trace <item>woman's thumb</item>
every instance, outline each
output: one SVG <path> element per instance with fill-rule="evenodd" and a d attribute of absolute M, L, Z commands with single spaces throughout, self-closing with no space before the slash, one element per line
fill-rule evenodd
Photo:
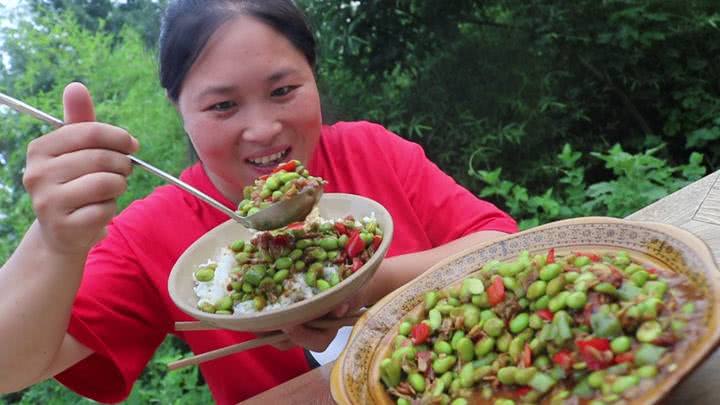
<path fill-rule="evenodd" d="M 95 115 L 93 103 L 89 92 L 85 86 L 81 83 L 73 82 L 65 87 L 63 95 L 64 117 L 65 124 L 93 121 L 95 121 Z"/>

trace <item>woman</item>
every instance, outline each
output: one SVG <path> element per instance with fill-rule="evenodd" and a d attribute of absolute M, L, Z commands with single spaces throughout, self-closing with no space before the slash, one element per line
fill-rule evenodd
<path fill-rule="evenodd" d="M 385 205 L 395 220 L 395 236 L 387 257 L 371 282 L 356 299 L 336 311 L 337 316 L 359 305 L 368 305 L 419 274 L 439 260 L 479 242 L 516 230 L 514 221 L 489 203 L 480 201 L 427 160 L 420 146 L 406 141 L 375 124 L 363 122 L 322 125 L 318 92 L 314 76 L 314 40 L 302 16 L 290 0 L 177 0 L 169 6 L 163 23 L 160 46 L 161 82 L 179 113 L 200 161 L 183 172 L 180 178 L 233 208 L 243 198 L 242 188 L 283 160 L 296 159 L 307 162 L 312 173 L 328 180 L 326 192 L 348 192 L 367 196 Z M 85 87 L 71 83 L 64 92 L 65 126 L 33 141 L 28 150 L 24 182 L 38 217 L 0 273 L 0 285 L 5 286 L 0 305 L 0 392 L 14 391 L 53 376 L 80 394 L 106 403 L 124 399 L 151 356 L 176 321 L 189 319 L 172 304 L 165 287 L 172 264 L 192 242 L 225 220 L 226 216 L 173 186 L 161 186 L 144 199 L 135 202 L 113 219 L 116 198 L 124 191 L 131 164 L 125 155 L 137 151 L 139 142 L 121 128 L 94 122 L 93 104 Z M 217 403 L 235 403 L 307 371 L 310 367 L 301 347 L 284 350 L 262 347 L 203 364 L 201 369 Z M 177 333 L 197 353 L 254 338 L 252 334 L 224 331 Z M 313 331 L 301 325 L 287 330 L 295 342 L 314 350 L 323 350 L 336 331 Z"/>

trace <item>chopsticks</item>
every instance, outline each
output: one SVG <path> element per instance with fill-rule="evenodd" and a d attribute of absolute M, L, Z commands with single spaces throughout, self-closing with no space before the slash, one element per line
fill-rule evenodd
<path fill-rule="evenodd" d="M 277 331 L 252 340 L 209 351 L 204 353 L 169 363 L 167 368 L 171 371 L 208 361 L 268 344 L 276 344 L 290 339 L 283 332 Z M 304 324 L 313 328 L 320 329 L 336 328 L 353 325 L 357 320 L 365 312 L 364 308 L 355 313 L 341 318 L 331 319 L 321 319 L 312 321 Z M 219 328 L 200 321 L 190 321 L 186 322 L 176 322 L 175 327 L 177 331 L 197 331 L 217 329 Z"/>

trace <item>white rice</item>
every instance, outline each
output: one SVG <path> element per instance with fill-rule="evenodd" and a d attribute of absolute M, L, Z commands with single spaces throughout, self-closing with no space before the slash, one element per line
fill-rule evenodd
<path fill-rule="evenodd" d="M 195 294 L 199 298 L 198 305 L 206 303 L 214 304 L 224 296 L 228 295 L 227 286 L 230 282 L 230 272 L 235 262 L 234 257 L 230 249 L 223 248 L 215 260 L 211 259 L 205 264 L 210 264 L 217 263 L 213 279 L 206 282 L 196 280 L 193 272 L 193 277 L 196 283 L 194 290 Z"/>

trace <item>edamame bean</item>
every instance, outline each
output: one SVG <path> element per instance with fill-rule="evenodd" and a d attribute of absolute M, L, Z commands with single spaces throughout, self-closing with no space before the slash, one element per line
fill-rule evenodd
<path fill-rule="evenodd" d="M 330 236 L 331 237 L 326 237 L 320 240 L 318 244 L 319 244 L 319 246 L 327 251 L 336 250 L 338 249 L 338 240 L 336 237 Z"/>
<path fill-rule="evenodd" d="M 276 259 L 275 264 L 276 269 L 282 270 L 284 269 L 288 269 L 292 266 L 293 262 L 293 260 L 289 257 L 278 257 L 280 258 Z"/>
<path fill-rule="evenodd" d="M 484 293 L 484 286 L 482 280 L 474 278 L 468 278 L 463 281 L 463 287 L 472 295 L 478 295 Z"/>
<path fill-rule="evenodd" d="M 643 287 L 649 277 L 649 273 L 644 270 L 640 270 L 635 272 L 630 276 L 630 280 L 638 287 Z"/>
<path fill-rule="evenodd" d="M 277 272 L 273 276 L 273 281 L 276 283 L 282 283 L 289 275 L 289 270 L 285 269 L 284 269 Z"/>
<path fill-rule="evenodd" d="M 411 323 L 407 321 L 403 321 L 399 326 L 399 334 L 405 336 L 409 336 L 410 333 L 412 328 L 412 324 Z"/>
<path fill-rule="evenodd" d="M 658 372 L 657 368 L 653 365 L 646 365 L 639 368 L 635 371 L 636 375 L 641 378 L 652 378 L 656 376 Z"/>
<path fill-rule="evenodd" d="M 426 383 L 424 378 L 420 373 L 415 372 L 408 375 L 408 381 L 413 388 L 416 392 L 420 393 L 424 392 L 426 387 Z"/>
<path fill-rule="evenodd" d="M 515 383 L 515 373 L 517 368 L 513 366 L 505 367 L 499 369 L 497 373 L 497 377 L 499 381 L 503 384 L 507 385 L 511 385 Z"/>
<path fill-rule="evenodd" d="M 482 357 L 491 352 L 495 345 L 495 339 L 490 336 L 485 336 L 476 343 L 475 348 L 475 354 L 478 358 Z"/>
<path fill-rule="evenodd" d="M 433 370 L 436 374 L 441 374 L 446 372 L 456 363 L 457 359 L 454 355 L 450 355 L 445 357 L 439 357 L 435 360 L 434 360 L 432 364 Z"/>
<path fill-rule="evenodd" d="M 529 322 L 529 314 L 524 312 L 517 315 L 510 321 L 509 326 L 511 332 L 517 334 L 523 331 L 528 326 Z"/>
<path fill-rule="evenodd" d="M 472 341 L 467 337 L 461 337 L 457 343 L 456 351 L 457 351 L 458 358 L 464 362 L 472 361 L 474 354 L 474 345 Z"/>
<path fill-rule="evenodd" d="M 544 281 L 549 281 L 553 279 L 559 275 L 562 269 L 561 265 L 557 263 L 546 264 L 540 271 L 539 274 L 540 279 Z"/>
<path fill-rule="evenodd" d="M 622 393 L 638 384 L 639 378 L 633 375 L 623 376 L 617 378 L 613 383 L 611 387 L 611 392 L 618 394 L 622 394 Z"/>
<path fill-rule="evenodd" d="M 466 363 L 462 368 L 459 373 L 460 383 L 463 388 L 468 388 L 472 387 L 474 383 L 473 376 L 474 369 L 472 363 Z"/>
<path fill-rule="evenodd" d="M 245 241 L 241 239 L 235 241 L 231 244 L 230 249 L 234 251 L 234 252 L 238 252 L 242 251 L 244 247 Z"/>
<path fill-rule="evenodd" d="M 428 316 L 429 324 L 432 330 L 436 330 L 441 326 L 442 320 L 442 314 L 436 309 L 432 309 L 428 312 Z"/>
<path fill-rule="evenodd" d="M 232 298 L 229 296 L 225 296 L 218 300 L 215 304 L 215 306 L 217 311 L 221 310 L 223 311 L 227 311 L 232 309 L 233 303 Z"/>
<path fill-rule="evenodd" d="M 400 383 L 401 379 L 401 366 L 399 361 L 394 360 L 387 358 L 383 359 L 380 365 L 381 369 L 381 377 L 386 385 L 390 387 L 395 387 Z"/>
<path fill-rule="evenodd" d="M 567 296 L 566 302 L 567 306 L 573 309 L 580 309 L 584 307 L 587 302 L 587 296 L 584 292 L 579 291 L 571 293 Z"/>
<path fill-rule="evenodd" d="M 433 348 L 436 353 L 441 354 L 448 354 L 446 355 L 452 354 L 453 350 L 451 346 L 448 342 L 441 340 L 437 340 L 434 344 Z"/>
<path fill-rule="evenodd" d="M 620 336 L 613 339 L 610 344 L 611 350 L 615 353 L 623 353 L 628 351 L 631 347 L 631 339 L 626 336 Z"/>
<path fill-rule="evenodd" d="M 317 287 L 321 293 L 322 292 L 325 291 L 331 287 L 331 286 L 326 280 L 322 279 L 318 279 L 316 282 Z"/>
<path fill-rule="evenodd" d="M 546 296 L 553 297 L 558 294 L 564 289 L 565 285 L 565 280 L 564 275 L 560 275 L 549 282 L 546 289 Z"/>
<path fill-rule="evenodd" d="M 537 313 L 533 313 L 529 318 L 529 324 L 530 328 L 537 330 L 541 329 L 544 325 L 544 321 Z"/>
<path fill-rule="evenodd" d="M 451 339 L 451 346 L 454 350 L 455 349 L 457 348 L 457 344 L 461 338 L 465 337 L 465 332 L 462 330 L 456 330 Z"/>
<path fill-rule="evenodd" d="M 483 331 L 487 334 L 492 337 L 497 337 L 501 335 L 504 329 L 504 325 L 503 321 L 497 318 L 492 318 L 486 320 L 483 325 Z"/>
<path fill-rule="evenodd" d="M 547 284 L 544 280 L 536 280 L 535 282 L 531 283 L 528 289 L 526 294 L 527 298 L 534 300 L 544 295 L 546 290 Z"/>
<path fill-rule="evenodd" d="M 548 303 L 548 308 L 552 313 L 557 312 L 565 308 L 567 304 L 567 298 L 571 292 L 563 291 L 551 299 Z"/>
<path fill-rule="evenodd" d="M 662 332 L 662 328 L 659 322 L 652 320 L 642 323 L 636 332 L 636 338 L 641 342 L 647 343 L 651 342 L 656 339 L 660 336 Z"/>
<path fill-rule="evenodd" d="M 526 368 L 521 368 L 517 369 L 514 376 L 516 384 L 521 385 L 527 385 L 531 379 L 538 370 L 534 367 L 530 367 Z"/>
<path fill-rule="evenodd" d="M 254 265 L 244 274 L 243 279 L 246 282 L 254 286 L 258 286 L 262 280 L 265 276 L 267 270 L 265 265 L 261 264 Z"/>
<path fill-rule="evenodd" d="M 438 293 L 435 291 L 427 291 L 424 298 L 425 308 L 427 310 L 433 309 L 438 302 L 439 298 Z"/>
<path fill-rule="evenodd" d="M 617 289 L 610 283 L 606 282 L 602 282 L 602 283 L 597 284 L 594 288 L 595 291 L 613 296 L 617 295 Z"/>
<path fill-rule="evenodd" d="M 211 268 L 207 267 L 199 269 L 195 273 L 195 277 L 197 281 L 203 282 L 207 282 L 213 280 L 214 276 L 214 270 Z"/>

